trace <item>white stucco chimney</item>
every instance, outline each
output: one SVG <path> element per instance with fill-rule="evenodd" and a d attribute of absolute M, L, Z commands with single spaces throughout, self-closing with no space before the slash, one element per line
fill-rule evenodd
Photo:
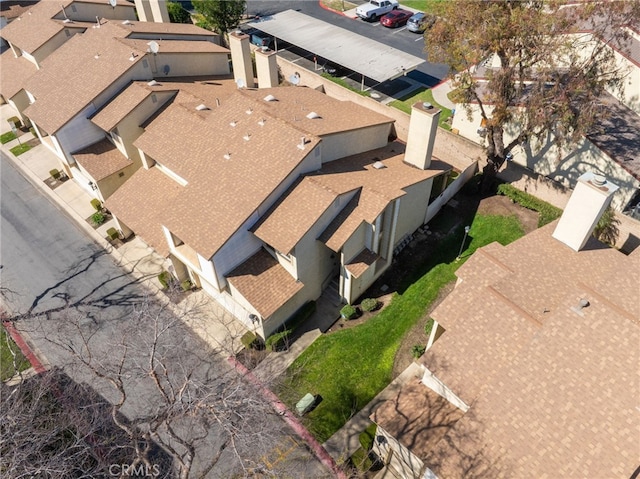
<path fill-rule="evenodd" d="M 441 110 L 428 103 L 417 102 L 413 105 L 412 109 L 404 161 L 421 169 L 425 170 L 430 166 L 440 114 Z"/>
<path fill-rule="evenodd" d="M 608 181 L 604 176 L 588 171 L 579 177 L 576 185 L 552 236 L 576 251 L 582 249 L 591 235 L 601 216 L 611 202 L 613 194 L 620 187 Z"/>
<path fill-rule="evenodd" d="M 231 56 L 233 68 L 234 79 L 237 83 L 239 79 L 245 87 L 254 88 L 254 82 L 253 69 L 251 60 L 250 41 L 250 37 L 243 33 L 237 31 L 229 33 L 229 47 L 231 52 Z"/>
<path fill-rule="evenodd" d="M 257 75 L 258 79 L 258 88 L 270 88 L 277 87 L 279 83 L 278 80 L 278 73 L 276 55 L 275 51 L 258 49 L 255 53 Z"/>
<path fill-rule="evenodd" d="M 166 3 L 166 0 L 135 0 L 135 5 L 139 20 L 145 22 L 170 23 L 170 20 Z"/>

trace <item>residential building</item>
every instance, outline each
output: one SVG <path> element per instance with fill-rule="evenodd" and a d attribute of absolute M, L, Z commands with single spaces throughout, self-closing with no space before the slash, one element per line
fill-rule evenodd
<path fill-rule="evenodd" d="M 458 270 L 455 290 L 430 314 L 436 322 L 425 354 L 421 359 L 425 375 L 408 383 L 395 398 L 380 406 L 371 417 L 378 425 L 375 450 L 402 478 L 447 477 L 635 477 L 640 458 L 638 413 L 640 348 L 640 249 L 627 256 L 594 240 L 590 232 L 611 199 L 617 187 L 591 172 L 580 178 L 560 221 L 539 229 L 505 247 L 494 243 L 480 249 Z"/>
<path fill-rule="evenodd" d="M 609 40 L 596 38 L 588 28 L 571 35 L 581 47 L 583 56 L 587 56 L 604 41 L 615 57 L 615 68 L 625 74 L 622 89 L 612 89 L 600 99 L 606 111 L 606 116 L 602 118 L 589 134 L 582 138 L 576 145 L 560 150 L 555 146 L 555 138 L 552 133 L 542 141 L 532 139 L 513 148 L 510 160 L 572 188 L 576 185 L 577 180 L 584 172 L 597 170 L 620 186 L 612 202 L 612 207 L 620 212 L 639 202 L 640 180 L 640 74 L 640 26 L 629 25 L 625 27 L 628 36 L 624 38 L 612 35 Z M 469 104 L 470 114 L 467 116 L 464 105 L 457 107 L 451 127 L 461 135 L 479 144 L 484 144 L 486 132 L 478 104 Z M 474 78 L 480 86 L 478 91 L 487 114 L 491 115 L 493 108 L 489 96 L 482 88 L 492 69 L 499 67 L 499 59 L 495 55 L 473 69 Z M 505 132 L 505 144 L 509 144 L 517 135 L 517 128 L 506 127 Z"/>

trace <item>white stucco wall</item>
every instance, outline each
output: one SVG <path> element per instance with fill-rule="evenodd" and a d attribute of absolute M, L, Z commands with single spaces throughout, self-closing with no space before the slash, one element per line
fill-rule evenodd
<path fill-rule="evenodd" d="M 207 53 L 201 52 L 185 53 L 186 52 L 177 53 L 161 52 L 155 55 L 150 54 L 146 55 L 149 60 L 153 74 L 157 77 L 203 76 L 208 75 L 225 75 L 230 73 L 229 61 L 227 53 Z M 164 70 L 168 65 L 168 73 Z"/>
<path fill-rule="evenodd" d="M 397 221 L 395 239 L 396 243 L 400 241 L 405 235 L 412 233 L 423 224 L 426 216 L 433 179 L 430 178 L 417 184 L 408 187 L 403 190 L 407 193 L 400 198 L 398 218 Z"/>
<path fill-rule="evenodd" d="M 587 171 L 599 171 L 621 187 L 614 196 L 612 207 L 619 211 L 623 209 L 640 186 L 640 182 L 607 155 L 588 140 L 584 138 L 576 145 L 567 151 L 559 152 L 553 145 L 553 135 L 550 134 L 542 144 L 536 144 L 533 139 L 527 144 L 518 146 L 512 151 L 513 161 L 538 173 L 549 177 L 571 188 L 575 187 L 577 178 Z M 480 144 L 484 144 L 484 138 L 476 133 L 481 123 L 481 118 L 478 105 L 471 105 L 473 118 L 469 119 L 461 107 L 456 113 L 453 123 L 453 128 L 459 129 L 459 134 Z M 516 135 L 516 131 L 512 128 L 505 128 L 505 144 L 510 142 Z M 489 112 L 492 108 L 485 106 Z"/>

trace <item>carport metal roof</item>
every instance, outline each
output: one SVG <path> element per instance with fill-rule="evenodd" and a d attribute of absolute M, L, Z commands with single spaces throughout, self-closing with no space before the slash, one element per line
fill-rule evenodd
<path fill-rule="evenodd" d="M 270 16 L 266 16 L 250 23 L 253 27 L 277 38 L 285 41 L 324 58 L 335 64 L 343 66 L 349 69 L 380 82 L 396 78 L 414 69 L 425 60 L 384 44 L 293 10 L 287 10 Z"/>

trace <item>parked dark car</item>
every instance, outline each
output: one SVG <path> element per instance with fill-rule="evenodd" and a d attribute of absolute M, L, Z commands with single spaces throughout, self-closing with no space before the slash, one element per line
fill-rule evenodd
<path fill-rule="evenodd" d="M 436 17 L 433 15 L 426 14 L 422 12 L 420 12 L 413 15 L 407 22 L 407 29 L 412 32 L 419 33 L 423 32 L 430 27 L 435 23 Z"/>
<path fill-rule="evenodd" d="M 394 28 L 402 26 L 406 24 L 410 17 L 414 14 L 410 11 L 399 9 L 397 9 L 383 16 L 380 22 L 384 27 Z"/>

